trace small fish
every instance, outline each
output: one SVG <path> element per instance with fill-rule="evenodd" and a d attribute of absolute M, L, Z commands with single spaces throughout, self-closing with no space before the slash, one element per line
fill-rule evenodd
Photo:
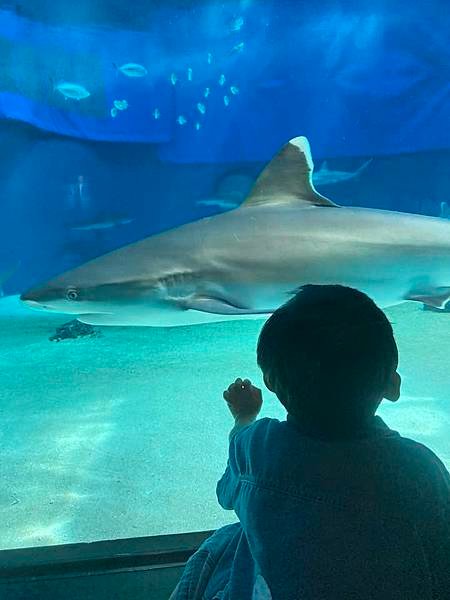
<path fill-rule="evenodd" d="M 187 71 L 187 75 L 188 81 L 192 81 L 193 75 L 193 69 L 189 67 Z"/>
<path fill-rule="evenodd" d="M 78 84 L 67 82 L 61 82 L 55 85 L 54 89 L 61 93 L 66 99 L 81 100 L 86 98 L 90 96 L 90 92 L 83 86 Z"/>
<path fill-rule="evenodd" d="M 221 74 L 218 81 L 219 83 L 219 85 L 223 86 L 225 84 L 226 80 L 226 78 L 224 74 Z"/>
<path fill-rule="evenodd" d="M 187 123 L 187 119 L 182 115 L 178 116 L 177 120 L 176 120 L 178 124 L 182 126 L 186 124 Z"/>
<path fill-rule="evenodd" d="M 223 99 L 224 103 L 225 106 L 229 106 L 230 102 L 230 100 L 228 96 L 226 94 Z"/>
<path fill-rule="evenodd" d="M 139 77 L 145 77 L 148 73 L 147 69 L 142 65 L 135 63 L 127 63 L 119 67 L 116 67 L 121 73 L 128 77 L 134 78 Z"/>
<path fill-rule="evenodd" d="M 197 205 L 212 207 L 218 207 L 224 209 L 230 209 L 235 208 L 241 204 L 245 199 L 253 185 L 254 181 L 252 177 L 239 173 L 231 172 L 222 177 L 218 182 L 212 196 L 202 198 L 196 201 Z"/>
<path fill-rule="evenodd" d="M 113 104 L 116 109 L 122 111 L 127 109 L 129 105 L 128 104 L 127 100 L 114 100 Z"/>
<path fill-rule="evenodd" d="M 206 110 L 206 108 L 204 104 L 202 103 L 198 103 L 197 106 L 198 111 L 203 115 L 205 114 Z"/>
<path fill-rule="evenodd" d="M 160 110 L 157 108 L 155 108 L 152 113 L 153 116 L 155 120 L 158 120 L 160 117 Z"/>
<path fill-rule="evenodd" d="M 232 48 L 232 52 L 235 53 L 239 53 L 243 51 L 244 49 L 244 42 L 241 42 L 237 44 Z"/>
<path fill-rule="evenodd" d="M 115 118 L 117 116 L 118 112 L 118 111 L 116 107 L 113 107 L 110 112 L 112 118 Z"/>
<path fill-rule="evenodd" d="M 324 161 L 321 166 L 313 175 L 313 180 L 315 185 L 320 186 L 331 185 L 350 180 L 359 176 L 362 171 L 373 161 L 370 159 L 365 162 L 355 171 L 342 171 L 329 169 L 327 161 Z"/>
<path fill-rule="evenodd" d="M 101 214 L 90 220 L 74 223 L 69 225 L 70 229 L 78 231 L 95 231 L 114 228 L 118 226 L 128 224 L 134 221 L 134 218 L 124 214 Z"/>
<path fill-rule="evenodd" d="M 234 95 L 240 94 L 239 93 L 239 88 L 236 86 L 231 86 L 230 88 L 230 92 Z"/>
<path fill-rule="evenodd" d="M 233 20 L 230 27 L 231 31 L 240 31 L 243 26 L 245 22 L 243 17 L 241 16 L 234 18 Z"/>
<path fill-rule="evenodd" d="M 195 128 L 197 131 L 200 130 L 201 126 L 202 125 L 198 122 L 195 123 Z"/>
<path fill-rule="evenodd" d="M 170 77 L 170 80 L 172 85 L 176 85 L 176 84 L 178 80 L 177 75 L 174 73 L 172 73 Z"/>
<path fill-rule="evenodd" d="M 213 57 L 212 53 L 209 52 L 207 55 L 207 60 L 208 64 L 211 64 L 213 59 Z"/>
<path fill-rule="evenodd" d="M 196 201 L 196 204 L 200 206 L 217 207 L 224 209 L 231 209 L 235 208 L 240 205 L 236 202 L 230 202 L 219 199 L 215 200 L 216 199 L 212 199 L 210 200 L 206 199 L 204 200 L 200 200 Z"/>
<path fill-rule="evenodd" d="M 206 99 L 210 94 L 210 89 L 208 86 L 206 89 L 205 87 L 204 93 L 205 94 L 203 94 Z"/>

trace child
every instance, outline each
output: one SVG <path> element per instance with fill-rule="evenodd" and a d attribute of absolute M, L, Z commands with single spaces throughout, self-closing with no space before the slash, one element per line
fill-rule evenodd
<path fill-rule="evenodd" d="M 248 380 L 237 379 L 223 394 L 236 421 L 231 433 L 228 466 L 216 489 L 220 506 L 235 511 L 240 522 L 217 530 L 188 561 L 180 582 L 173 594 L 173 599 L 234 600 L 443 600 L 450 597 L 450 477 L 445 467 L 430 449 L 391 430 L 375 413 L 383 398 L 395 402 L 399 399 L 401 380 L 397 371 L 398 355 L 391 325 L 382 311 L 363 293 L 343 286 L 306 286 L 267 320 L 259 337 L 257 356 L 266 387 L 275 393 L 287 411 L 287 421 L 265 418 L 254 422 L 262 405 L 261 391 Z"/>

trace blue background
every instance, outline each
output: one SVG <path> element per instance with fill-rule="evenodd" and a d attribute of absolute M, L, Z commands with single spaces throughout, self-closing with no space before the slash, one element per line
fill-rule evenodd
<path fill-rule="evenodd" d="M 12 292 L 123 244 L 220 210 L 195 204 L 198 199 L 212 197 L 221 178 L 228 173 L 245 174 L 253 178 L 286 140 L 300 134 L 309 136 L 316 162 L 327 157 L 335 169 L 354 170 L 369 156 L 375 159 L 359 179 L 326 191 L 337 202 L 433 214 L 450 189 L 448 174 L 450 107 L 450 25 L 447 2 L 353 1 L 290 2 L 241 0 L 225 2 L 135 2 L 127 14 L 122 2 L 58 3 L 59 11 L 50 2 L 42 1 L 39 12 L 29 3 L 12 3 L 9 10 L 0 11 L 0 141 L 2 148 L 0 195 L 0 269 L 18 259 L 21 267 L 7 285 Z M 91 199 L 85 214 L 76 215 L 80 219 L 106 212 L 125 212 L 133 217 L 134 223 L 99 234 L 71 232 L 66 189 L 82 174 Z M 91 94 L 86 100 L 67 100 L 53 87 L 62 80 L 83 85 Z M 149 73 L 143 78 L 127 78 L 114 66 L 129 62 L 142 63 Z M 110 112 L 114 99 L 126 99 L 130 107 L 112 119 Z M 199 101 L 207 106 L 204 117 L 195 107 Z M 188 119 L 183 127 L 175 121 L 181 114 Z M 159 108 L 162 118 L 155 120 L 151 111 Z M 172 72 L 179 78 L 175 86 L 169 81 Z M 206 86 L 212 90 L 207 100 L 202 96 Z M 231 84 L 240 90 L 236 96 L 229 92 Z M 224 87 L 218 83 L 222 73 L 227 78 Z M 224 106 L 223 95 L 230 96 L 230 106 Z M 192 68 L 192 82 L 186 75 Z"/>

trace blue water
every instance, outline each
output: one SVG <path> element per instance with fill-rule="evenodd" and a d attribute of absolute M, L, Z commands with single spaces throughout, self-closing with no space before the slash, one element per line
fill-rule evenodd
<path fill-rule="evenodd" d="M 308 135 L 317 168 L 353 174 L 370 159 L 360 174 L 316 187 L 341 206 L 359 206 L 437 216 L 447 214 L 441 203 L 450 203 L 448 22 L 444 2 L 433 0 L 426 8 L 404 2 L 304 2 L 262 1 L 134 3 L 132 11 L 125 2 L 79 2 L 24 3 L 0 10 L 0 211 L 0 283 L 5 297 L 0 302 L 2 400 L 0 410 L 4 470 L 0 506 L 6 525 L 0 533 L 0 549 L 212 528 L 233 518 L 217 507 L 213 491 L 226 459 L 229 418 L 220 394 L 232 378 L 245 373 L 260 382 L 254 359 L 254 345 L 262 321 L 234 322 L 176 329 L 100 328 L 101 336 L 52 342 L 47 338 L 72 317 L 29 311 L 15 297 L 31 286 L 121 246 L 174 227 L 225 211 L 242 202 L 262 168 L 285 142 L 298 135 Z M 450 464 L 450 385 L 448 375 L 450 315 L 422 310 L 421 304 L 407 303 L 387 310 L 398 336 L 405 402 L 381 409 L 387 421 L 404 434 L 422 440 Z M 268 393 L 263 416 L 284 417 L 275 398 Z M 97 516 L 107 503 L 109 517 L 101 523 Z M 201 472 L 201 484 L 191 489 Z"/>

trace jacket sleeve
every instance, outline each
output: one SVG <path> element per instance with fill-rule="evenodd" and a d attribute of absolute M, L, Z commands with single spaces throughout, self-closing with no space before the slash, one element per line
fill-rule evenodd
<path fill-rule="evenodd" d="M 241 466 L 246 464 L 245 448 L 247 445 L 245 442 L 253 423 L 242 427 L 233 429 L 230 435 L 229 452 L 229 456 L 225 472 L 217 484 L 216 488 L 216 492 L 219 504 L 226 510 L 231 510 L 235 509 L 236 503 L 235 501 L 237 497 L 240 485 L 240 477 L 242 473 Z"/>
<path fill-rule="evenodd" d="M 446 468 L 439 458 L 433 454 L 432 460 L 434 473 L 430 481 L 429 495 L 432 499 L 428 513 L 421 525 L 422 534 L 433 585 L 433 599 L 439 600 L 449 597 L 450 583 L 450 475 Z"/>

